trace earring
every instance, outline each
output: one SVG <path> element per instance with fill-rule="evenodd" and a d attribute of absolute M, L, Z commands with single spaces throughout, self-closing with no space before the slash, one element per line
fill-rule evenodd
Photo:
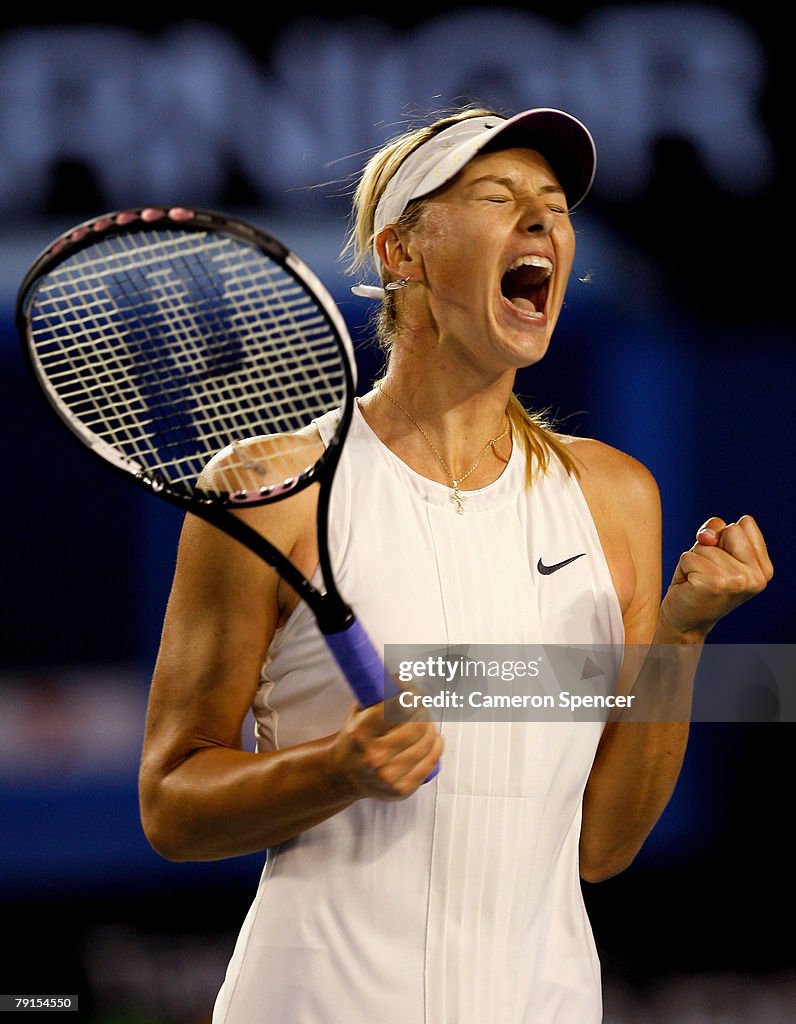
<path fill-rule="evenodd" d="M 411 279 L 410 277 L 405 277 L 388 283 L 384 286 L 386 291 L 393 291 L 401 289 L 407 286 Z"/>

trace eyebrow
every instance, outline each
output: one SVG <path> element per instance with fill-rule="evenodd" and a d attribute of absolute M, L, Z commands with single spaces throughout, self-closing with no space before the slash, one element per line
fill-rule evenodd
<path fill-rule="evenodd" d="M 511 191 L 517 191 L 517 180 L 507 176 L 490 175 L 486 174 L 466 183 L 467 188 L 484 183 L 490 183 L 502 186 Z M 560 185 L 551 183 L 540 187 L 537 193 L 541 195 L 556 194 L 564 195 L 564 188 Z"/>

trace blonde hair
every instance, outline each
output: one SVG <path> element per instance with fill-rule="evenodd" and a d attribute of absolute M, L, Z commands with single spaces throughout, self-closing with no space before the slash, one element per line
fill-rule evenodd
<path fill-rule="evenodd" d="M 494 110 L 471 106 L 440 117 L 432 123 L 406 131 L 388 142 L 368 160 L 354 193 L 350 228 L 342 256 L 348 259 L 348 270 L 353 274 L 361 273 L 376 262 L 373 255 L 375 214 L 378 203 L 389 181 L 406 158 L 417 148 L 454 123 L 476 116 L 498 116 Z M 551 424 L 543 414 L 528 411 L 513 392 L 506 411 L 515 437 L 524 446 L 526 457 L 526 483 L 529 487 L 537 473 L 544 474 L 555 457 L 562 463 L 567 473 L 577 475 L 577 468 L 564 440 L 554 432 Z M 378 342 L 384 351 L 389 354 L 398 332 L 395 293 L 387 291 L 376 315 L 375 329 Z M 399 218 L 398 225 L 405 228 L 413 227 L 420 214 L 425 196 L 410 202 Z M 386 270 L 380 265 L 375 267 L 383 284 L 387 282 Z"/>

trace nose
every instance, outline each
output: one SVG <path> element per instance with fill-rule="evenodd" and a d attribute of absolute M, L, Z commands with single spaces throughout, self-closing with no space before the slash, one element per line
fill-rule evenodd
<path fill-rule="evenodd" d="M 535 235 L 548 235 L 552 230 L 554 222 L 554 215 L 545 202 L 535 199 L 528 202 L 523 213 L 521 226 L 523 230 Z"/>

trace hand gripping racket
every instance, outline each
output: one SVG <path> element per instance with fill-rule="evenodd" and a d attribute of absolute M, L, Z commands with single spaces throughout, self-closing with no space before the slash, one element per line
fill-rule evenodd
<path fill-rule="evenodd" d="M 148 208 L 110 214 L 81 225 L 59 237 L 35 261 L 20 286 L 16 312 L 18 330 L 36 381 L 61 420 L 90 450 L 149 491 L 225 531 L 271 565 L 310 607 L 330 650 L 362 707 L 369 707 L 399 692 L 356 616 L 337 591 L 331 567 L 327 533 L 330 490 L 353 413 L 356 366 L 347 326 L 329 293 L 308 266 L 278 240 L 239 220 L 210 211 Z M 231 511 L 286 499 L 318 482 L 317 542 L 324 590 L 317 589 L 277 548 Z M 311 421 L 334 408 L 341 412 L 334 436 L 325 449 L 308 439 Z M 209 487 L 201 474 L 223 448 Z"/>

